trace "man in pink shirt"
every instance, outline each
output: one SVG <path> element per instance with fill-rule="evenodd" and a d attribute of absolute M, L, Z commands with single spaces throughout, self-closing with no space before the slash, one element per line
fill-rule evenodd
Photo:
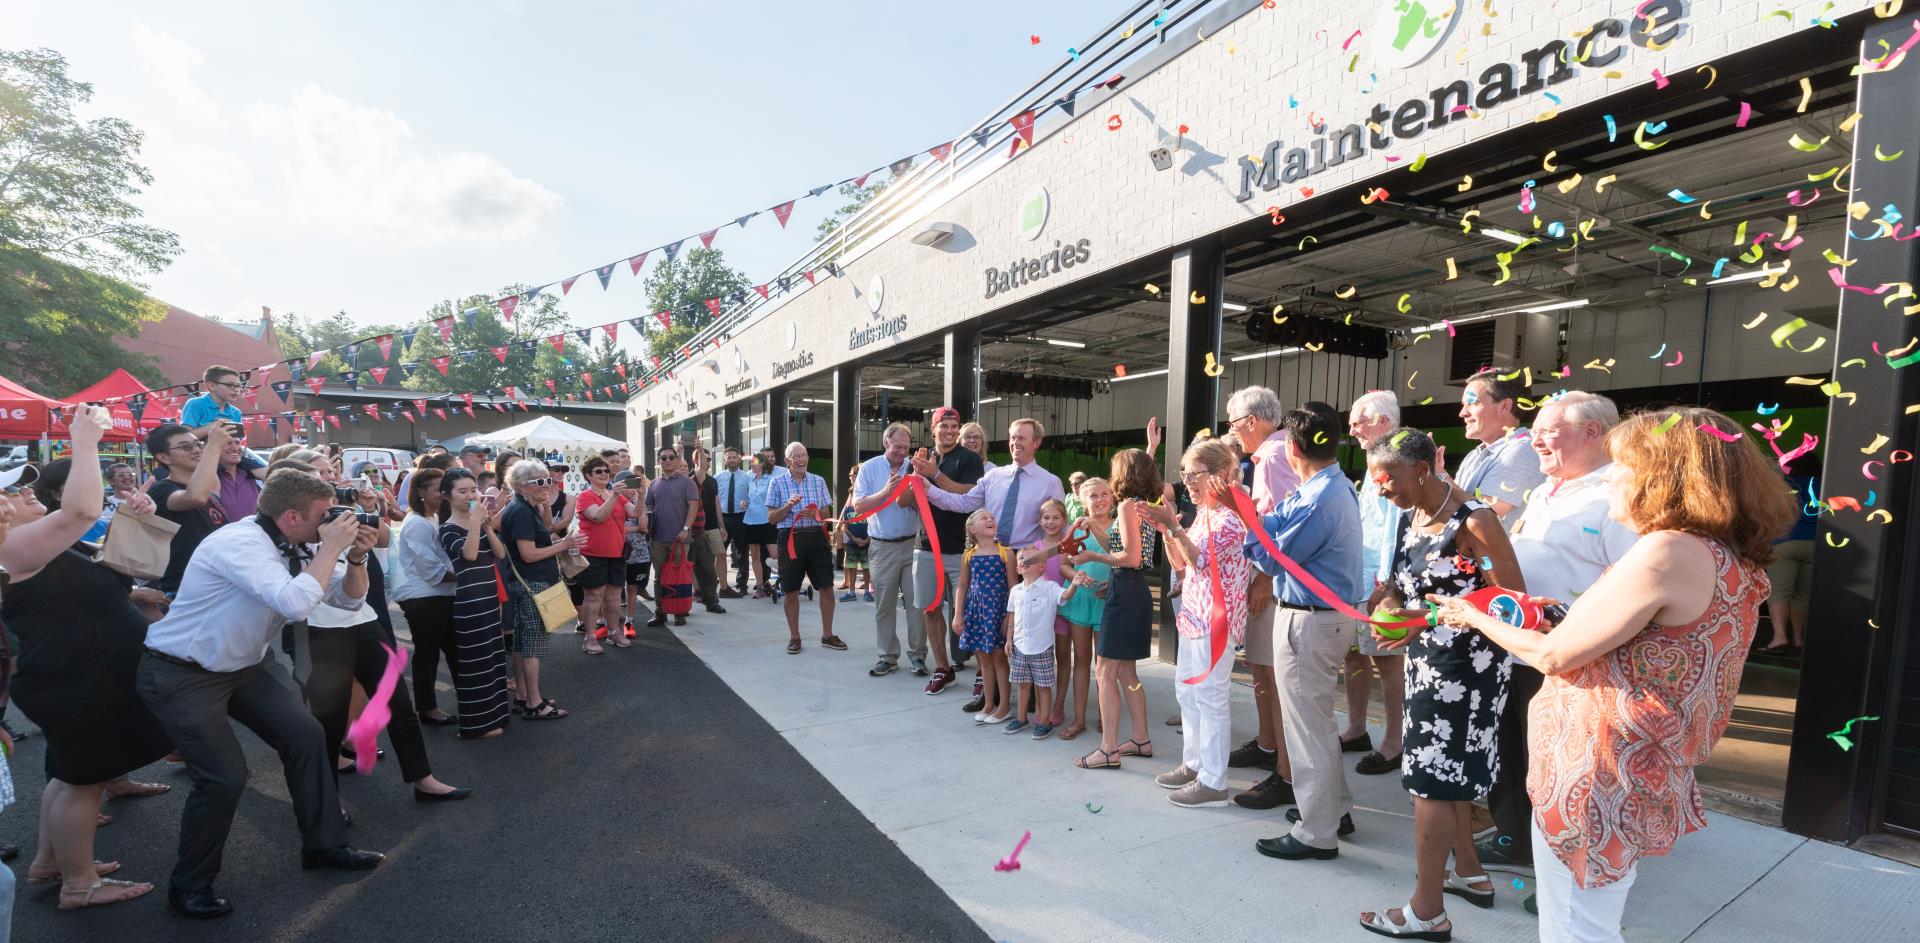
<path fill-rule="evenodd" d="M 1261 811 L 1294 802 L 1290 768 L 1284 739 L 1280 736 L 1281 708 L 1275 681 L 1273 639 L 1274 615 L 1272 578 L 1256 571 L 1248 587 L 1249 614 L 1245 638 L 1245 655 L 1253 676 L 1258 722 L 1257 737 L 1235 749 L 1229 757 L 1229 767 L 1255 767 L 1273 771 L 1255 787 L 1234 797 L 1236 805 Z M 1263 514 L 1273 512 L 1287 495 L 1298 488 L 1300 482 L 1286 459 L 1287 434 L 1278 428 L 1284 410 L 1276 394 L 1270 389 L 1253 385 L 1233 393 L 1227 404 L 1227 428 L 1254 462 L 1251 492 L 1256 509 Z"/>

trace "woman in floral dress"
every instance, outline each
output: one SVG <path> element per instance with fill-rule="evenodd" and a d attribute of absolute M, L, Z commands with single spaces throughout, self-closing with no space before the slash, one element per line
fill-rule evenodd
<path fill-rule="evenodd" d="M 1449 940 L 1452 926 L 1444 910 L 1443 894 L 1454 893 L 1481 907 L 1492 907 L 1494 891 L 1475 853 L 1470 822 L 1470 803 L 1487 795 L 1500 774 L 1496 744 L 1498 723 L 1506 699 L 1510 665 L 1507 653 L 1478 632 L 1429 622 L 1382 647 L 1407 649 L 1403 784 L 1414 798 L 1417 873 L 1415 891 L 1406 906 L 1361 914 L 1362 927 L 1384 936 L 1425 940 Z M 1428 617 L 1427 596 L 1461 597 L 1489 585 L 1525 590 L 1509 541 L 1495 513 L 1438 473 L 1433 440 L 1417 429 L 1400 429 L 1381 437 L 1368 451 L 1368 473 L 1386 499 L 1408 512 L 1401 520 L 1390 580 L 1372 603 L 1399 609 L 1408 617 Z M 1455 870 L 1446 868 L 1450 850 Z"/>

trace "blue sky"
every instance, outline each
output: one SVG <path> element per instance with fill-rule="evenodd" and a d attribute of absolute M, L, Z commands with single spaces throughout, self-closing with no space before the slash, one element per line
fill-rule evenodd
<path fill-rule="evenodd" d="M 1120 12 L 1109 0 L 932 4 L 845 0 L 837 2 L 545 3 L 485 0 L 454 5 L 393 2 L 138 3 L 89 2 L 13 4 L 0 45 L 53 47 L 97 93 L 88 114 L 126 118 L 148 134 L 143 156 L 157 180 L 140 201 L 151 223 L 177 231 L 187 252 L 149 285 L 154 296 L 209 317 L 253 321 L 262 306 L 319 317 L 341 310 L 363 321 L 414 322 L 436 301 L 515 282 L 545 282 L 711 227 L 959 135 Z M 817 220 L 838 203 L 830 196 L 802 202 L 784 233 L 768 213 L 716 240 L 735 267 L 762 281 L 808 247 Z M 573 324 L 594 324 L 645 313 L 639 282 L 623 267 L 606 293 L 588 275 L 566 300 Z"/>

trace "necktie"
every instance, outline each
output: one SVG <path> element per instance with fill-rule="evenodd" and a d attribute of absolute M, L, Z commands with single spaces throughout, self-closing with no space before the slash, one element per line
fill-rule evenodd
<path fill-rule="evenodd" d="M 1021 483 L 1021 470 L 1017 465 L 1012 474 L 1012 481 L 1007 490 L 997 522 L 996 538 L 1003 546 L 1011 543 L 1014 520 Z"/>
<path fill-rule="evenodd" d="M 730 472 L 727 494 L 727 513 L 737 513 L 738 505 L 735 498 L 736 490 L 737 473 Z"/>

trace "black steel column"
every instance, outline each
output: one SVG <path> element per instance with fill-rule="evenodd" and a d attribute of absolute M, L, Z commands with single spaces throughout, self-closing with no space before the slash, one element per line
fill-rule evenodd
<path fill-rule="evenodd" d="M 955 328 L 946 333 L 943 340 L 943 404 L 956 409 L 964 420 L 976 420 L 979 396 L 978 386 L 980 373 L 978 331 L 973 328 Z"/>
<path fill-rule="evenodd" d="M 646 470 L 649 478 L 657 477 L 658 470 L 654 454 L 658 446 L 658 418 L 648 418 L 642 422 L 640 442 L 640 453 L 635 464 Z"/>
<path fill-rule="evenodd" d="M 765 394 L 767 417 L 767 445 L 774 450 L 776 465 L 784 461 L 784 451 L 788 443 L 792 440 L 790 435 L 788 390 L 784 387 L 776 387 Z"/>
<path fill-rule="evenodd" d="M 742 413 L 744 404 L 736 403 L 724 407 L 721 449 L 731 446 L 744 450 Z"/>
<path fill-rule="evenodd" d="M 836 508 L 844 504 L 849 495 L 846 470 L 859 460 L 857 444 L 861 405 L 859 384 L 860 366 L 848 365 L 834 370 L 832 376 L 832 391 L 833 407 L 831 433 L 831 473 L 825 475 L 830 492 L 836 496 Z"/>
<path fill-rule="evenodd" d="M 1877 352 L 1907 347 L 1915 327 L 1901 311 L 1913 297 L 1883 305 L 1884 296 L 1841 291 L 1833 363 L 1865 357 L 1868 368 L 1832 374 L 1856 400 L 1834 399 L 1821 451 L 1826 461 L 1819 492 L 1827 502 L 1847 495 L 1872 509 L 1823 514 L 1815 554 L 1816 578 L 1810 608 L 1818 624 L 1807 631 L 1782 820 L 1794 832 L 1848 842 L 1889 823 L 1920 829 L 1920 718 L 1900 713 L 1920 692 L 1901 689 L 1902 678 L 1920 674 L 1916 581 L 1920 579 L 1920 543 L 1912 537 L 1917 495 L 1912 463 L 1872 465 L 1897 449 L 1914 449 L 1920 422 L 1904 408 L 1920 398 L 1920 367 L 1889 369 L 1889 359 Z M 1872 207 L 1895 206 L 1912 215 L 1920 205 L 1920 176 L 1911 155 L 1920 154 L 1920 70 L 1907 67 L 1861 75 L 1856 110 L 1871 117 L 1855 130 L 1851 188 Z M 1848 226 L 1846 282 L 1871 289 L 1888 283 L 1920 283 L 1920 243 L 1855 237 L 1882 233 L 1871 221 Z M 1870 22 L 1861 43 L 1862 59 L 1871 59 L 1904 42 L 1913 26 L 1904 17 Z M 1828 736 L 1862 715 L 1881 719 L 1854 724 L 1848 750 Z M 1908 152 L 1909 160 L 1873 160 L 1876 148 L 1885 153 Z M 1880 523 L 1879 509 L 1891 514 L 1891 523 Z"/>
<path fill-rule="evenodd" d="M 1169 292 L 1169 343 L 1166 380 L 1167 404 L 1163 419 L 1164 441 L 1160 455 L 1165 481 L 1177 481 L 1181 455 L 1196 432 L 1215 425 L 1215 404 L 1218 399 L 1218 379 L 1208 375 L 1205 365 L 1209 355 L 1220 361 L 1221 305 L 1225 279 L 1224 260 L 1216 244 L 1210 242 L 1192 245 L 1173 254 Z M 1173 662 L 1178 643 L 1174 607 L 1163 599 L 1159 622 L 1160 660 Z M 1171 586 L 1165 552 L 1156 559 L 1164 588 Z"/>
<path fill-rule="evenodd" d="M 724 410 L 715 410 L 708 414 L 708 431 L 714 467 L 718 470 L 720 466 L 721 452 L 724 447 L 726 429 Z"/>

